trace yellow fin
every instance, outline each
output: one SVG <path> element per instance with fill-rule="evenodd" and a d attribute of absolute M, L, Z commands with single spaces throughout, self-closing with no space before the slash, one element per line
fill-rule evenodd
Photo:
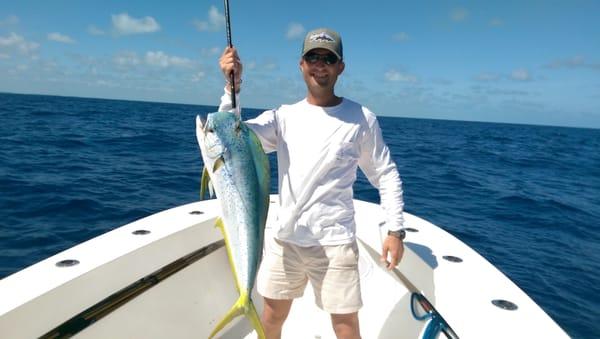
<path fill-rule="evenodd" d="M 200 200 L 204 200 L 204 198 L 206 194 L 206 190 L 208 187 L 210 191 L 211 190 L 209 186 L 211 185 L 210 178 L 208 171 L 205 166 L 202 172 L 200 190 Z"/>
<path fill-rule="evenodd" d="M 265 339 L 266 337 L 259 317 L 255 307 L 247 292 L 243 292 L 228 312 L 223 318 L 217 325 L 211 333 L 208 339 L 212 338 L 230 322 L 236 317 L 244 314 L 248 318 L 260 339 Z"/>
<path fill-rule="evenodd" d="M 215 224 L 215 227 L 220 229 L 222 234 L 225 241 L 226 249 L 229 262 L 231 271 L 233 275 L 235 282 L 235 286 L 237 291 L 240 292 L 240 285 L 234 263 L 228 236 L 227 235 L 223 221 L 221 217 L 217 217 Z"/>
<path fill-rule="evenodd" d="M 224 237 L 225 235 L 225 231 L 223 221 L 221 218 L 222 217 L 217 217 L 216 221 L 215 222 L 215 227 L 220 229 L 223 235 Z"/>
<path fill-rule="evenodd" d="M 246 314 L 246 315 L 249 319 L 253 328 L 254 328 L 256 332 L 259 339 L 266 339 L 266 335 L 264 332 L 260 318 L 256 309 L 253 303 L 250 298 L 249 308 L 251 309 Z"/>
<path fill-rule="evenodd" d="M 222 156 L 220 156 L 220 157 L 216 159 L 213 165 L 213 170 L 212 172 L 214 173 L 220 168 L 224 165 L 224 160 Z"/>

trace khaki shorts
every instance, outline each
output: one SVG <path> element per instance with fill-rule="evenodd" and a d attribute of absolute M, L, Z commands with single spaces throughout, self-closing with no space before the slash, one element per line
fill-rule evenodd
<path fill-rule="evenodd" d="M 356 242 L 342 245 L 302 247 L 270 237 L 265 239 L 265 253 L 259 271 L 257 279 L 257 290 L 262 296 L 272 299 L 294 299 L 302 296 L 307 283 L 309 279 L 315 295 L 315 302 L 318 307 L 329 313 L 336 314 L 344 314 L 357 312 L 362 305 L 358 267 L 358 248 Z"/>

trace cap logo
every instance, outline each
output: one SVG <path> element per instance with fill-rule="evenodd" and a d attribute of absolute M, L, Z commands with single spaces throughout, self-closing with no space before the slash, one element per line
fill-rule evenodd
<path fill-rule="evenodd" d="M 320 33 L 311 35 L 309 38 L 310 41 L 318 42 L 319 41 L 335 42 L 335 40 L 329 35 L 324 32 L 322 32 Z"/>

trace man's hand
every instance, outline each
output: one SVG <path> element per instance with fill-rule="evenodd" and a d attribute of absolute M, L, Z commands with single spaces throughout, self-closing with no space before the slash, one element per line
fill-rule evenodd
<path fill-rule="evenodd" d="M 219 60 L 219 64 L 227 82 L 230 82 L 231 77 L 231 73 L 234 72 L 235 78 L 236 92 L 239 91 L 240 86 L 243 67 L 237 51 L 234 47 L 226 47 L 224 51 Z"/>
<path fill-rule="evenodd" d="M 398 264 L 401 259 L 403 255 L 404 249 L 403 241 L 397 237 L 389 235 L 384 239 L 382 253 L 382 255 L 380 258 L 380 262 L 385 263 L 387 269 L 391 270 Z M 389 263 L 387 259 L 389 254 L 391 260 Z"/>

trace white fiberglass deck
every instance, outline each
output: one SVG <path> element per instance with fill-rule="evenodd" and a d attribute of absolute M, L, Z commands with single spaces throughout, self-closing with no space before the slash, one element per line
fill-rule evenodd
<path fill-rule="evenodd" d="M 0 281 L 0 338 L 30 338 L 75 333 L 77 338 L 205 338 L 237 298 L 220 233 L 213 225 L 220 211 L 216 199 L 177 207 L 128 224 L 56 255 Z M 436 308 L 460 338 L 568 338 L 567 334 L 523 292 L 485 259 L 450 234 L 418 217 L 406 214 L 406 227 L 417 232 L 408 232 L 405 255 L 398 269 Z M 362 338 L 419 338 L 426 324 L 413 318 L 410 309 L 410 293 L 397 276 L 378 267 L 383 217 L 379 206 L 355 200 L 359 239 L 361 282 L 364 306 L 360 313 Z M 312 291 L 308 287 L 303 297 L 295 302 L 284 329 L 284 338 L 334 338 L 328 315 L 314 306 Z M 241 317 L 219 334 L 224 338 L 252 337 L 248 321 Z M 492 304 L 492 300 L 507 300 L 517 305 L 517 310 L 504 310 Z M 460 263 L 444 260 L 445 255 L 463 259 Z M 77 259 L 78 265 L 57 267 L 56 262 L 73 263 Z M 260 297 L 254 293 L 254 302 L 261 309 Z M 270 221 L 277 204 L 271 203 Z"/>

